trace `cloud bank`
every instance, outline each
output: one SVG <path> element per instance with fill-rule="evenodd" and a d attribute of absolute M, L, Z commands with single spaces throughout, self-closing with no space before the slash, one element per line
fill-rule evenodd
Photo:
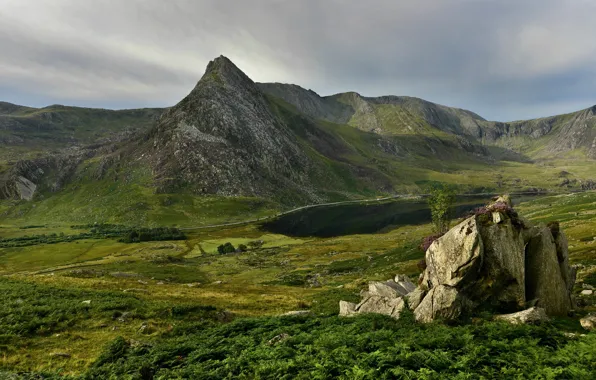
<path fill-rule="evenodd" d="M 489 119 L 504 121 L 550 115 L 578 110 L 596 104 L 596 24 L 593 20 L 596 2 L 588 0 L 429 0 L 415 1 L 373 0 L 300 0 L 169 0 L 0 0 L 0 100 L 35 106 L 59 103 L 92 107 L 121 108 L 173 105 L 189 92 L 200 77 L 208 61 L 222 54 L 230 58 L 255 81 L 295 83 L 324 95 L 347 91 L 356 91 L 368 97 L 391 94 L 415 96 L 443 104 L 470 109 Z"/>

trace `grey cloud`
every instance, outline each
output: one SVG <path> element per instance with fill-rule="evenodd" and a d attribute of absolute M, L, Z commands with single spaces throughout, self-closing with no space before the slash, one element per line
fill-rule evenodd
<path fill-rule="evenodd" d="M 10 53 L 0 55 L 0 99 L 11 101 L 11 88 L 15 101 L 30 99 L 30 104 L 61 102 L 114 107 L 171 105 L 184 96 L 199 78 L 208 61 L 221 54 L 227 55 L 255 80 L 289 82 L 326 94 L 353 90 L 369 96 L 391 94 L 416 96 L 444 104 L 470 109 L 490 119 L 509 120 L 573 111 L 596 103 L 594 92 L 596 62 L 596 26 L 591 17 L 596 7 L 593 2 L 582 0 L 559 1 L 555 0 L 440 0 L 414 1 L 373 0 L 365 2 L 353 0 L 243 0 L 174 0 L 166 2 L 157 0 L 57 0 L 50 2 L 27 0 L 0 0 L 0 50 Z"/>

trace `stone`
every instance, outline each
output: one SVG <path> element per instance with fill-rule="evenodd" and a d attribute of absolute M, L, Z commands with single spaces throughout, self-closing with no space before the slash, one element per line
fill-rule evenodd
<path fill-rule="evenodd" d="M 394 282 L 398 284 L 406 290 L 408 292 L 405 294 L 412 292 L 416 287 L 416 286 L 407 275 L 396 275 L 394 281 Z"/>
<path fill-rule="evenodd" d="M 581 319 L 580 318 L 580 323 L 583 328 L 587 330 L 591 331 L 596 329 L 596 314 L 592 313 Z"/>
<path fill-rule="evenodd" d="M 284 316 L 308 316 L 312 315 L 312 312 L 309 310 L 297 310 L 295 311 L 290 311 L 283 314 L 281 315 Z"/>
<path fill-rule="evenodd" d="M 91 300 L 85 300 L 81 302 L 83 303 L 81 304 L 85 304 L 90 305 L 91 304 Z"/>
<path fill-rule="evenodd" d="M 380 282 L 369 282 L 369 288 L 368 292 L 369 296 L 377 296 L 390 298 L 394 298 L 399 297 L 402 293 L 386 283 Z M 406 290 L 400 287 L 401 291 L 404 292 Z M 393 284 L 397 285 L 396 283 Z"/>
<path fill-rule="evenodd" d="M 339 307 L 340 311 L 339 312 L 339 316 L 352 316 L 356 314 L 357 314 L 356 309 L 356 304 L 351 302 L 343 301 L 339 301 Z"/>
<path fill-rule="evenodd" d="M 401 312 L 405 309 L 405 301 L 401 298 L 392 298 L 377 296 L 374 295 L 364 300 L 356 306 L 356 311 L 359 313 L 374 313 L 387 315 L 397 319 L 401 316 Z"/>
<path fill-rule="evenodd" d="M 415 310 L 420 304 L 424 298 L 426 294 L 426 290 L 419 287 L 413 291 L 406 296 L 406 298 L 408 302 L 408 306 L 411 310 Z"/>
<path fill-rule="evenodd" d="M 28 179 L 22 176 L 18 176 L 15 182 L 19 198 L 22 200 L 32 200 L 34 195 L 37 188 L 37 185 Z"/>
<path fill-rule="evenodd" d="M 290 338 L 290 335 L 286 333 L 282 333 L 274 337 L 267 342 L 267 345 L 271 346 L 276 344 L 281 343 L 286 340 Z"/>
<path fill-rule="evenodd" d="M 524 307 L 526 298 L 525 291 L 525 245 L 523 236 L 512 224 L 509 220 L 503 223 L 480 227 L 480 232 L 484 247 L 482 277 L 471 290 L 474 294 L 473 298 L 481 303 L 488 300 L 493 304 L 497 304 L 506 309 L 512 309 Z"/>
<path fill-rule="evenodd" d="M 482 261 L 483 246 L 477 224 L 476 217 L 470 217 L 433 242 L 426 252 L 426 266 L 424 281 L 429 288 L 441 285 L 445 285 L 453 287 L 470 277 L 474 277 L 479 268 Z"/>
<path fill-rule="evenodd" d="M 150 292 L 146 289 L 130 288 L 131 289 L 126 289 L 122 291 L 126 293 L 132 292 L 130 293 L 142 293 L 147 294 Z"/>
<path fill-rule="evenodd" d="M 501 223 L 505 221 L 505 218 L 503 214 L 499 212 L 493 212 L 492 215 L 492 219 L 494 224 L 498 224 Z"/>
<path fill-rule="evenodd" d="M 594 291 L 590 289 L 584 289 L 586 290 L 582 290 L 580 294 L 583 296 L 589 296 L 593 295 Z"/>
<path fill-rule="evenodd" d="M 52 357 L 67 359 L 72 357 L 72 355 L 68 353 L 64 352 L 54 352 L 49 355 Z"/>
<path fill-rule="evenodd" d="M 438 285 L 440 286 L 433 287 L 414 311 L 415 318 L 418 322 L 427 323 L 439 318 L 449 320 L 453 320 L 459 318 L 463 311 L 466 303 L 463 298 L 455 288 L 444 285 Z"/>
<path fill-rule="evenodd" d="M 508 322 L 512 324 L 534 324 L 543 322 L 549 319 L 544 308 L 536 307 L 531 307 L 531 308 L 515 313 L 499 315 L 495 316 L 495 320 L 500 320 Z"/>
<path fill-rule="evenodd" d="M 529 241 L 526 250 L 526 263 L 525 267 L 526 275 L 526 299 L 538 298 L 537 306 L 544 308 L 548 315 L 566 315 L 571 309 L 571 302 L 568 291 L 568 286 L 565 282 L 559 264 L 556 245 L 550 229 L 546 227 L 536 228 L 537 232 Z"/>

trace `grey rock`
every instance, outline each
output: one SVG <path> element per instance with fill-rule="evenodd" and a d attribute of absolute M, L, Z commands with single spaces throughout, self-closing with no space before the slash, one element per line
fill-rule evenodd
<path fill-rule="evenodd" d="M 71 358 L 72 356 L 71 354 L 64 352 L 54 352 L 49 355 L 52 357 L 66 359 Z"/>
<path fill-rule="evenodd" d="M 312 312 L 309 310 L 297 310 L 295 311 L 290 311 L 283 314 L 281 315 L 284 316 L 308 316 L 312 315 Z"/>
<path fill-rule="evenodd" d="M 537 307 L 533 307 L 526 310 L 520 311 L 515 313 L 499 315 L 495 316 L 495 320 L 501 320 L 506 321 L 513 324 L 531 324 L 540 323 L 548 320 L 549 319 L 544 308 Z"/>
<path fill-rule="evenodd" d="M 580 294 L 583 296 L 589 296 L 593 295 L 594 291 L 590 289 L 584 289 L 586 290 L 582 290 Z"/>
<path fill-rule="evenodd" d="M 592 313 L 581 319 L 580 318 L 580 323 L 583 328 L 587 330 L 591 331 L 596 329 L 596 314 Z"/>
<path fill-rule="evenodd" d="M 566 315 L 571 309 L 571 302 L 568 291 L 568 287 L 561 272 L 557 256 L 557 250 L 555 242 L 549 228 L 546 227 L 536 228 L 537 232 L 530 240 L 526 249 L 526 296 L 528 299 L 539 298 L 537 306 L 544 308 L 549 315 Z"/>
<path fill-rule="evenodd" d="M 357 314 L 356 309 L 357 304 L 345 301 L 339 301 L 339 307 L 340 311 L 339 312 L 339 316 L 351 316 Z"/>
<path fill-rule="evenodd" d="M 483 245 L 478 228 L 477 222 L 475 216 L 467 219 L 449 231 L 439 239 L 435 240 L 426 252 L 426 266 L 424 281 L 429 288 L 441 285 L 445 285 L 453 287 L 466 280 L 470 277 L 474 277 L 477 273 L 482 261 Z"/>
<path fill-rule="evenodd" d="M 455 288 L 444 285 L 438 285 L 440 286 L 433 287 L 414 311 L 415 318 L 418 322 L 425 323 L 431 322 L 437 319 L 453 320 L 459 318 L 465 309 L 467 302 L 459 293 Z"/>
<path fill-rule="evenodd" d="M 481 302 L 488 300 L 493 303 L 497 303 L 508 306 L 524 307 L 526 298 L 525 293 L 525 246 L 523 234 L 518 229 L 514 228 L 510 220 L 480 228 L 484 249 L 482 279 L 478 280 L 471 291 L 475 294 L 473 298 Z"/>
<path fill-rule="evenodd" d="M 290 338 L 291 336 L 285 332 L 274 337 L 267 342 L 267 345 L 271 346 L 277 344 L 281 343 Z"/>
<path fill-rule="evenodd" d="M 398 297 L 402 295 L 401 293 L 406 291 L 400 287 L 401 292 L 386 283 L 380 282 L 369 282 L 369 288 L 368 292 L 369 296 L 377 296 L 390 298 L 394 298 Z M 394 285 L 398 286 L 395 282 Z"/>
<path fill-rule="evenodd" d="M 408 302 L 408 306 L 411 310 L 415 310 L 420 304 L 424 298 L 426 294 L 427 291 L 425 289 L 418 287 L 406 296 L 406 298 Z"/>
<path fill-rule="evenodd" d="M 401 298 L 393 298 L 378 296 L 373 295 L 367 298 L 360 303 L 356 307 L 356 312 L 361 313 L 374 313 L 387 315 L 392 317 L 396 319 L 399 319 L 403 310 L 405 309 L 405 301 Z"/>

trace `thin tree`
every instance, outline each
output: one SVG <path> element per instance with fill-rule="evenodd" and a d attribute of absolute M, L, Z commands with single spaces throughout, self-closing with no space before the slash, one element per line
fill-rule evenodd
<path fill-rule="evenodd" d="M 432 220 L 434 227 L 435 233 L 440 234 L 446 233 L 449 229 L 451 220 L 453 216 L 451 211 L 456 199 L 456 193 L 453 187 L 441 184 L 433 186 L 429 189 L 429 196 L 427 201 L 431 212 Z"/>

